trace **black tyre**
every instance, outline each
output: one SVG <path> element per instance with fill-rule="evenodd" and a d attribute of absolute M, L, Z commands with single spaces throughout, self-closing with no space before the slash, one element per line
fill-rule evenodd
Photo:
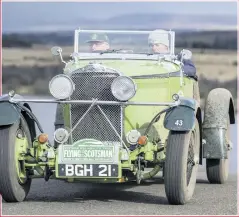
<path fill-rule="evenodd" d="M 229 172 L 229 163 L 230 151 L 227 151 L 227 159 L 206 159 L 206 169 L 208 181 L 213 184 L 223 184 L 227 181 Z M 226 135 L 225 133 L 226 138 L 226 140 L 229 144 L 230 138 L 230 120 L 228 116 L 228 121 Z"/>
<path fill-rule="evenodd" d="M 17 139 L 19 138 L 26 139 L 25 149 L 30 148 L 32 144 L 31 142 L 31 138 L 27 123 L 26 122 L 22 115 L 20 121 L 10 126 L 0 127 L 0 192 L 3 198 L 7 202 L 20 202 L 24 200 L 28 194 L 30 189 L 32 179 L 28 178 L 28 172 L 24 168 L 24 161 L 18 160 L 17 155 L 19 147 L 23 145 L 24 141 Z"/>
<path fill-rule="evenodd" d="M 199 124 L 196 118 L 195 130 L 184 132 L 170 132 L 168 138 L 166 149 L 166 156 L 164 176 L 165 190 L 166 195 L 169 203 L 176 205 L 182 205 L 186 203 L 191 199 L 194 192 L 199 161 L 200 143 L 200 135 Z"/>

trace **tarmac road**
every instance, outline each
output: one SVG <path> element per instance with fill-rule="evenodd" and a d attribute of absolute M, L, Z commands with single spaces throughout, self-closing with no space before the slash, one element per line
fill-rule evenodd
<path fill-rule="evenodd" d="M 50 181 L 45 183 L 43 180 L 34 180 L 31 190 L 25 202 L 12 204 L 8 203 L 3 203 L 3 215 L 34 215 L 38 214 L 43 215 L 117 215 L 237 215 L 237 190 L 236 177 L 232 175 L 226 185 L 212 185 L 207 182 L 204 172 L 199 174 L 194 195 L 192 199 L 188 204 L 180 206 L 174 206 L 168 204 L 164 190 L 164 186 L 161 179 L 156 179 L 155 182 L 146 183 L 138 186 L 136 183 L 95 185 L 87 184 L 70 184 L 60 181 Z"/>
<path fill-rule="evenodd" d="M 177 206 L 169 205 L 166 198 L 163 181 L 159 176 L 153 181 L 140 185 L 135 183 L 117 184 L 106 184 L 102 185 L 92 184 L 72 184 L 61 181 L 51 180 L 48 182 L 38 179 L 33 180 L 32 186 L 29 194 L 25 201 L 21 203 L 7 203 L 3 202 L 2 211 L 2 215 L 94 215 L 184 215 L 237 215 L 237 179 L 236 175 L 237 167 L 237 147 L 236 128 L 233 129 L 233 141 L 234 145 L 231 159 L 230 170 L 231 174 L 227 183 L 223 185 L 213 185 L 208 183 L 203 165 L 200 169 L 198 175 L 197 183 L 193 198 L 188 204 L 181 206 Z M 53 126 L 55 106 L 45 106 L 34 104 L 33 109 L 37 117 L 40 117 L 40 121 L 43 127 L 49 135 L 53 134 Z"/>

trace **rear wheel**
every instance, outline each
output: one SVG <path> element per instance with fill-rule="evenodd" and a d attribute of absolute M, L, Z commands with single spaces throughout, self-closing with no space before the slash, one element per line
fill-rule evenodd
<path fill-rule="evenodd" d="M 229 170 L 229 161 L 230 151 L 227 151 L 227 159 L 206 159 L 206 167 L 207 177 L 210 183 L 217 184 L 221 184 L 225 183 L 228 178 Z M 228 116 L 228 121 L 226 135 L 225 133 L 227 144 L 229 144 L 230 140 L 230 120 Z"/>
<path fill-rule="evenodd" d="M 30 148 L 31 144 L 31 140 L 30 133 L 26 122 L 22 115 L 20 121 L 10 126 L 5 126 L 0 128 L 0 192 L 3 198 L 7 202 L 20 202 L 24 200 L 28 194 L 31 184 L 31 180 L 28 176 L 28 172 L 25 168 L 24 164 L 24 160 L 21 159 L 20 153 L 26 153 L 28 148 Z"/>
<path fill-rule="evenodd" d="M 165 188 L 166 195 L 170 204 L 178 205 L 187 203 L 191 198 L 194 192 L 199 161 L 200 139 L 200 135 L 199 124 L 196 118 L 195 130 L 184 132 L 170 132 L 169 135 L 166 150 L 166 156 L 164 176 Z"/>

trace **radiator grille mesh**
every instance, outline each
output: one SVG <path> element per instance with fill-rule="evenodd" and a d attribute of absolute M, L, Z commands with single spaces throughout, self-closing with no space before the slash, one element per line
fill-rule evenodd
<path fill-rule="evenodd" d="M 71 97 L 71 100 L 92 100 L 92 98 L 97 98 L 98 100 L 109 101 L 117 101 L 117 99 L 112 95 L 111 90 L 111 84 L 115 78 L 119 76 L 117 72 L 105 68 L 101 66 L 88 65 L 88 66 L 78 70 L 71 74 L 72 79 L 75 84 L 75 90 Z M 72 138 L 74 142 L 81 139 L 88 138 L 96 139 L 102 141 L 115 141 L 119 142 L 120 140 L 108 122 L 100 111 L 96 104 L 89 112 L 75 129 L 72 133 Z M 110 121 L 115 128 L 119 135 L 121 135 L 122 129 L 122 120 L 121 122 L 122 114 L 121 105 L 100 105 L 101 108 L 107 116 Z M 85 113 L 90 106 L 90 105 L 71 104 L 70 112 L 72 126 L 73 128 L 78 121 Z"/>

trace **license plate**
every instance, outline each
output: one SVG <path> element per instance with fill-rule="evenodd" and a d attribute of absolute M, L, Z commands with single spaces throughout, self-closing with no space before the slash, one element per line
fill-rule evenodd
<path fill-rule="evenodd" d="M 58 175 L 64 177 L 118 177 L 118 165 L 112 164 L 58 164 Z"/>

